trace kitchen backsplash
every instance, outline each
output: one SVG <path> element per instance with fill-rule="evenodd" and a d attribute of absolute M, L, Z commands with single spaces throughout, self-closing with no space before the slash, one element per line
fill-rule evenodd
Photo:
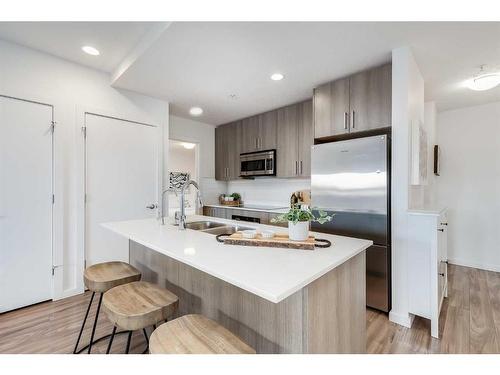
<path fill-rule="evenodd" d="M 310 189 L 310 179 L 289 179 L 267 178 L 257 178 L 253 180 L 245 180 L 231 181 L 227 183 L 226 193 L 230 193 L 237 192 L 242 196 L 242 200 L 247 204 L 264 204 L 280 206 L 288 206 L 290 202 L 290 197 L 293 192 L 300 190 Z"/>

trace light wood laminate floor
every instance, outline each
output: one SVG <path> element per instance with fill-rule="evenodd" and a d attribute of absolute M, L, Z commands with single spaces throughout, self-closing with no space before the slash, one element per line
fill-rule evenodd
<path fill-rule="evenodd" d="M 440 319 L 440 340 L 430 337 L 430 320 L 416 318 L 411 329 L 389 322 L 386 315 L 373 310 L 367 309 L 367 353 L 500 353 L 500 273 L 450 265 L 449 270 L 449 298 L 445 299 Z M 81 295 L 54 302 L 46 302 L 0 315 L 0 353 L 72 353 L 91 293 Z M 100 337 L 111 332 L 112 328 L 104 313 L 101 313 L 95 337 Z M 131 353 L 141 353 L 145 346 L 145 341 L 142 332 L 136 332 L 132 338 Z M 96 297 L 82 340 L 82 346 L 88 342 L 97 302 Z M 120 335 L 115 338 L 112 353 L 123 353 L 125 349 L 126 335 Z M 106 339 L 94 346 L 93 353 L 104 353 L 107 345 Z"/>

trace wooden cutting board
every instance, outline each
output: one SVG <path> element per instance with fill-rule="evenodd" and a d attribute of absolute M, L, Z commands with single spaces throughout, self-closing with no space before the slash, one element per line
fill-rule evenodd
<path fill-rule="evenodd" d="M 312 235 L 306 241 L 294 241 L 290 240 L 288 234 L 284 233 L 277 233 L 272 239 L 262 238 L 262 234 L 258 233 L 254 239 L 250 239 L 244 238 L 241 232 L 237 232 L 223 239 L 225 244 L 247 246 L 272 247 L 283 248 L 307 250 L 315 250 L 315 239 Z"/>

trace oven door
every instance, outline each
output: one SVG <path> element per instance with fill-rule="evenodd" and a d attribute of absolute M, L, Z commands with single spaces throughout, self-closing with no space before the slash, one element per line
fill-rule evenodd
<path fill-rule="evenodd" d="M 275 150 L 270 151 L 253 153 L 240 154 L 240 176 L 244 177 L 249 176 L 270 176 L 275 175 Z"/>

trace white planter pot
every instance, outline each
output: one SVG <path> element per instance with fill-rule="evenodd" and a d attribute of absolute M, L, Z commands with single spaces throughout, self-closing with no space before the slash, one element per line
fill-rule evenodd
<path fill-rule="evenodd" d="M 289 221 L 288 223 L 289 235 L 290 240 L 297 241 L 303 241 L 307 239 L 309 235 L 309 226 L 310 222 L 308 221 L 300 221 L 295 224 L 294 225 L 293 221 Z"/>

